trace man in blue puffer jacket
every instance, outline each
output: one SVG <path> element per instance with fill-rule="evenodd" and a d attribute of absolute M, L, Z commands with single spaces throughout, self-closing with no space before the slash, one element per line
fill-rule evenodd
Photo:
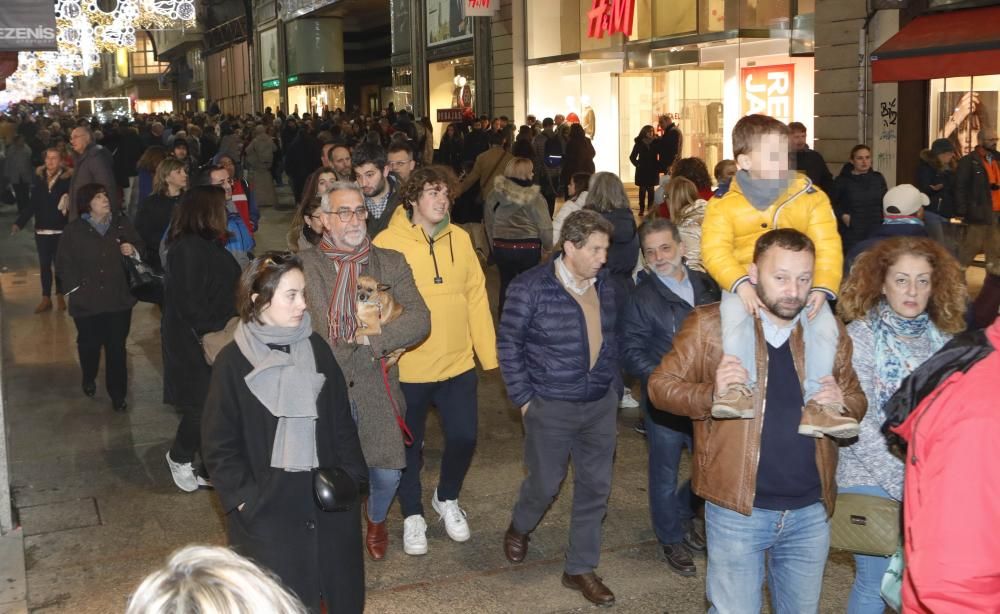
<path fill-rule="evenodd" d="M 688 577 L 697 574 L 691 550 L 703 551 L 707 548 L 702 523 L 694 523 L 694 511 L 689 481 L 678 487 L 679 465 L 683 448 L 692 449 L 691 419 L 654 410 L 649 403 L 646 385 L 649 376 L 672 347 L 674 336 L 695 306 L 720 301 L 720 288 L 707 274 L 689 269 L 683 262 L 685 250 L 680 233 L 674 224 L 665 219 L 655 218 L 642 224 L 637 231 L 647 268 L 640 272 L 636 289 L 627 299 L 619 325 L 622 363 L 626 371 L 642 382 L 642 402 L 648 449 L 648 483 L 650 510 L 653 527 L 668 566 L 677 574 Z"/>
<path fill-rule="evenodd" d="M 499 363 L 510 399 L 521 409 L 525 430 L 525 460 L 528 470 L 502 546 L 509 561 L 520 564 L 526 556 L 529 536 L 553 501 L 567 472 L 571 452 L 574 465 L 574 493 L 570 540 L 562 582 L 565 587 L 580 591 L 589 601 L 605 607 L 614 603 L 614 595 L 594 573 L 599 561 L 602 525 L 611 488 L 612 464 L 616 441 L 616 410 L 623 388 L 619 369 L 614 290 L 603 269 L 613 231 L 612 224 L 594 211 L 583 210 L 572 213 L 564 222 L 560 238 L 562 254 L 516 277 L 509 286 L 498 337 Z"/>

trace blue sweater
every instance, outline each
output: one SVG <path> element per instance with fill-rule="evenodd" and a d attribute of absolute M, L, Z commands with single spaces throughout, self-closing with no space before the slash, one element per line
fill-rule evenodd
<path fill-rule="evenodd" d="M 821 500 L 821 484 L 816 463 L 815 439 L 798 434 L 804 400 L 789 344 L 787 340 L 779 349 L 767 344 L 768 362 L 767 385 L 757 473 L 754 507 L 780 511 L 804 508 Z"/>
<path fill-rule="evenodd" d="M 537 266 L 516 277 L 509 286 L 500 323 L 497 346 L 500 366 L 509 397 L 516 406 L 521 406 L 538 396 L 548 399 L 576 402 L 590 402 L 602 399 L 610 387 L 620 396 L 623 390 L 619 366 L 614 292 L 604 270 L 599 274 L 596 287 L 599 296 L 603 342 L 594 367 L 590 369 L 590 352 L 584 313 L 578 302 L 562 285 L 556 276 L 554 259 Z"/>

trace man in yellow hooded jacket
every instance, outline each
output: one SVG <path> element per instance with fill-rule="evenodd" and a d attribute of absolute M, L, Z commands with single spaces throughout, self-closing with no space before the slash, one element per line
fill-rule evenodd
<path fill-rule="evenodd" d="M 477 383 L 474 354 L 484 370 L 497 369 L 496 335 L 485 286 L 485 277 L 469 236 L 464 230 L 450 223 L 449 213 L 457 182 L 450 169 L 438 165 L 416 169 L 400 190 L 401 207 L 397 208 L 387 227 L 372 241 L 376 246 L 401 252 L 411 267 L 417 288 L 431 313 L 431 332 L 425 340 L 405 353 L 399 361 L 400 384 L 407 406 L 406 421 L 414 440 L 406 452 L 407 461 L 398 492 L 404 520 L 404 551 L 413 556 L 428 552 L 420 476 L 426 417 L 431 404 L 439 409 L 445 441 L 438 485 L 432 497 L 432 506 L 444 522 L 447 534 L 456 542 L 469 540 L 470 532 L 465 513 L 458 505 L 458 497 L 475 449 L 477 436 Z"/>

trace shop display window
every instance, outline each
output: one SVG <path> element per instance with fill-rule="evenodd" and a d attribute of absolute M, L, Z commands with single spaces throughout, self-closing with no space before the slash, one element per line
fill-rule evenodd
<path fill-rule="evenodd" d="M 988 129 L 996 130 L 1000 122 L 1000 106 L 998 100 L 1000 89 L 1000 74 L 982 76 L 934 79 L 930 81 L 929 141 L 939 138 L 948 138 L 954 145 L 957 153 L 961 156 L 973 150 L 977 143 L 977 134 L 979 130 Z"/>
<path fill-rule="evenodd" d="M 280 108 L 280 91 L 276 89 L 262 91 L 263 107 L 266 108 L 270 107 L 275 114 Z"/>
<path fill-rule="evenodd" d="M 337 84 L 324 84 L 320 85 L 307 85 L 288 87 L 288 113 L 296 113 L 300 116 L 307 112 L 313 115 L 322 115 L 325 110 L 333 111 L 338 108 L 345 109 L 345 89 L 343 85 Z"/>
<path fill-rule="evenodd" d="M 412 68 L 409 66 L 396 66 L 392 68 L 392 85 L 391 90 L 383 95 L 383 100 L 394 102 L 394 108 L 398 110 L 403 109 L 412 110 L 413 104 L 412 75 Z"/>
<path fill-rule="evenodd" d="M 475 116 L 476 95 L 475 68 L 472 55 L 428 64 L 429 115 L 434 123 L 435 146 L 438 146 L 449 122 L 436 122 L 438 109 L 460 109 L 465 117 L 470 119 Z"/>

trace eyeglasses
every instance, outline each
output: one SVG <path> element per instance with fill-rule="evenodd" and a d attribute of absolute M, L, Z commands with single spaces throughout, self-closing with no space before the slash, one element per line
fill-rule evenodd
<path fill-rule="evenodd" d="M 364 207 L 352 210 L 348 209 L 341 209 L 337 211 L 329 212 L 324 212 L 324 213 L 337 216 L 342 223 L 349 223 L 355 216 L 360 221 L 365 221 L 368 216 L 368 209 Z"/>

